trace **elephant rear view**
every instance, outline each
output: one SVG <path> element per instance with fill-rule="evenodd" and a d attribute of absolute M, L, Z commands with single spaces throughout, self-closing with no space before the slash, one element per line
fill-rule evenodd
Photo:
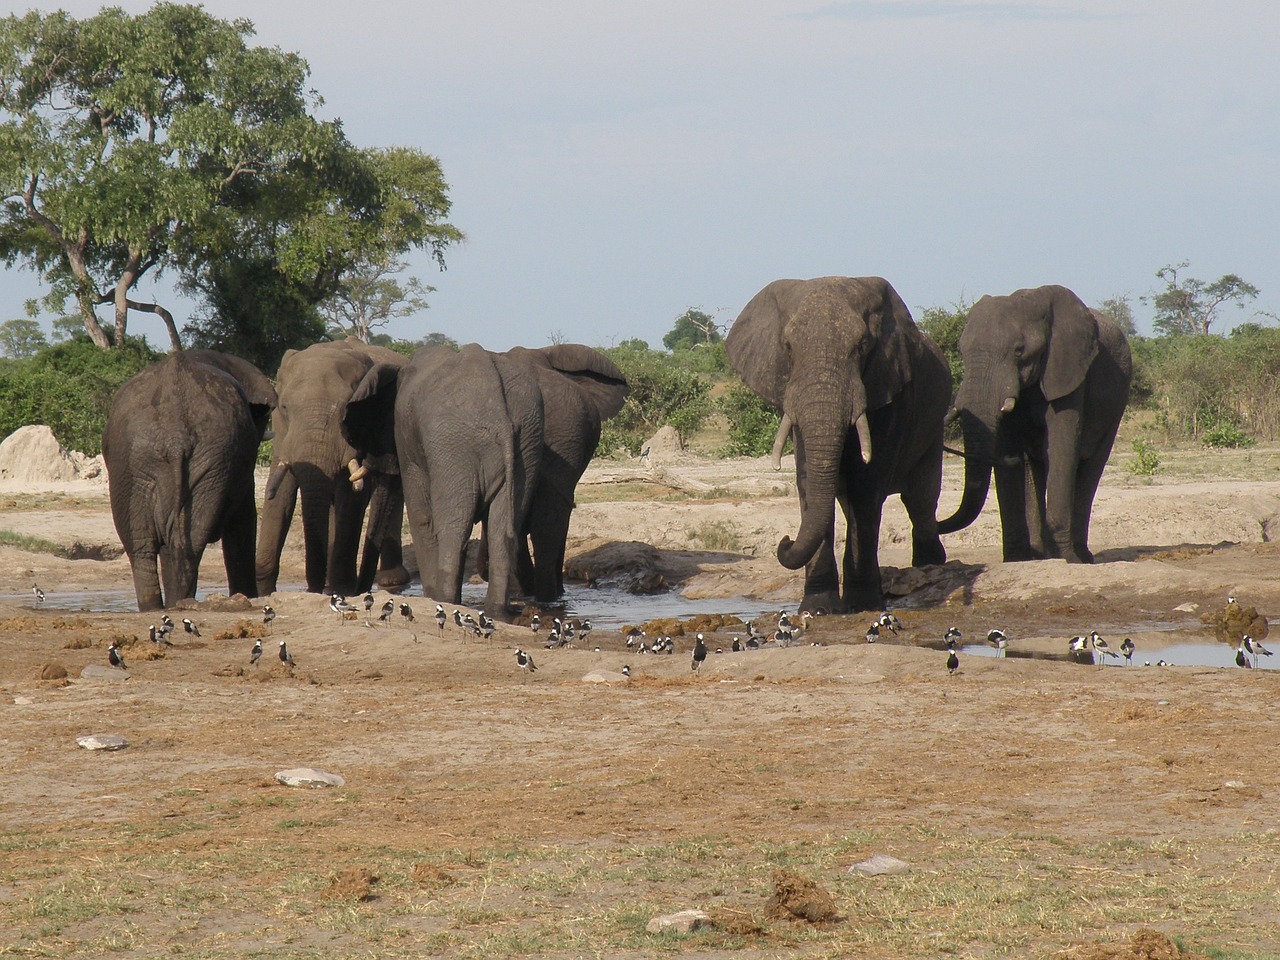
<path fill-rule="evenodd" d="M 111 507 L 115 525 L 130 562 L 139 610 L 152 610 L 195 596 L 200 561 L 207 544 L 221 539 L 230 593 L 255 595 L 254 554 L 256 519 L 253 479 L 257 451 L 277 397 L 268 379 L 248 361 L 211 351 L 193 350 L 176 353 L 138 373 L 116 392 L 104 431 L 103 454 L 108 471 Z"/>
<path fill-rule="evenodd" d="M 913 565 L 943 563 L 946 557 L 938 535 L 935 513 L 941 482 L 943 422 L 952 389 L 949 369 L 938 347 L 916 326 L 898 293 L 882 278 L 829 277 L 810 280 L 777 280 L 760 291 L 738 316 L 725 342 L 729 362 L 752 390 L 783 414 L 774 450 L 775 467 L 788 434 L 794 440 L 802 520 L 794 542 L 787 536 L 778 545 L 778 560 L 790 570 L 806 566 L 803 608 L 838 612 L 883 608 L 878 546 L 883 503 L 890 494 L 899 493 L 912 523 Z M 834 508 L 838 501 L 849 526 L 841 577 L 837 573 L 834 554 Z"/>
<path fill-rule="evenodd" d="M 280 403 L 274 417 L 273 465 L 267 488 L 257 559 L 258 591 L 263 596 L 276 590 L 282 551 L 300 493 L 302 501 L 306 584 L 308 592 L 336 592 L 347 595 L 370 589 L 376 579 L 382 586 L 401 586 L 409 580 L 402 564 L 403 497 L 394 442 L 393 416 L 398 376 L 407 359 L 393 351 L 350 338 L 286 352 L 276 377 Z"/>

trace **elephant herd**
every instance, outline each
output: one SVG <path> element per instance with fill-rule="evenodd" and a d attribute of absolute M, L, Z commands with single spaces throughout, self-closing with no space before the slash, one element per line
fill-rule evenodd
<path fill-rule="evenodd" d="M 204 546 L 221 538 L 230 591 L 261 596 L 275 591 L 284 541 L 301 495 L 307 590 L 346 593 L 407 584 L 401 545 L 402 517 L 407 512 L 425 595 L 459 602 L 467 543 L 475 523 L 483 524 L 481 570 L 488 580 L 485 608 L 498 614 L 517 593 L 548 601 L 561 596 L 564 553 L 575 487 L 598 446 L 602 422 L 619 411 L 628 392 L 627 380 L 607 356 L 577 343 L 495 353 L 476 345 L 421 348 L 411 359 L 351 338 L 286 353 L 274 384 L 248 362 L 201 349 L 175 353 L 126 382 L 114 400 L 103 438 L 114 521 L 131 563 L 140 610 L 191 597 Z M 726 338 L 726 357 L 747 385 L 782 415 L 773 453 L 776 466 L 787 438 L 794 444 L 801 515 L 798 532 L 777 545 L 780 564 L 805 571 L 802 609 L 836 612 L 883 608 L 878 545 L 883 502 L 899 493 L 912 523 L 913 565 L 942 563 L 946 556 L 940 537 L 975 521 L 995 474 L 1006 561 L 1052 556 L 1087 563 L 1090 509 L 1128 397 L 1132 371 L 1128 343 L 1117 325 L 1059 285 L 982 298 L 972 306 L 959 344 L 966 371 L 953 405 L 949 365 L 890 284 L 881 278 L 829 277 L 771 282 L 745 306 Z M 945 423 L 959 417 L 965 439 L 966 473 L 962 501 L 952 517 L 937 520 Z M 254 462 L 270 416 L 274 427 L 273 456 L 255 551 Z M 840 570 L 835 559 L 835 504 L 849 528 Z"/>

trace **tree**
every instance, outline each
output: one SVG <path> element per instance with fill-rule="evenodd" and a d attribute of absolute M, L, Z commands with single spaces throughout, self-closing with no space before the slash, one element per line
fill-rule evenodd
<path fill-rule="evenodd" d="M 173 318 L 161 304 L 145 304 L 129 296 L 144 275 L 174 269 L 186 288 L 209 293 L 227 276 L 261 276 L 264 264 L 297 286 L 296 299 L 313 305 L 331 294 L 351 265 L 411 246 L 428 247 L 443 266 L 443 250 L 462 235 L 443 219 L 449 211 L 447 188 L 435 158 L 410 149 L 358 150 L 346 140 L 338 121 L 320 121 L 311 114 L 323 101 L 307 87 L 308 67 L 298 55 L 246 44 L 254 29 L 248 20 L 222 21 L 193 5 L 160 3 L 136 17 L 111 7 L 81 21 L 66 14 L 33 12 L 0 22 L 0 257 L 34 267 L 51 287 L 44 306 L 57 311 L 74 299 L 89 337 L 101 348 L 124 342 L 129 310 L 155 311 L 165 323 L 175 350 L 181 345 Z M 115 323 L 108 331 L 98 323 L 95 307 L 112 303 Z M 247 263 L 221 272 L 218 264 L 243 257 Z"/>
<path fill-rule="evenodd" d="M 26 359 L 48 346 L 48 342 L 38 322 L 27 317 L 0 322 L 0 355 L 15 359 Z"/>
<path fill-rule="evenodd" d="M 425 294 L 435 289 L 410 276 L 403 286 L 395 277 L 406 269 L 407 263 L 401 258 L 391 256 L 354 264 L 340 279 L 337 290 L 319 304 L 320 313 L 328 323 L 328 334 L 337 338 L 353 336 L 369 344 L 374 330 L 386 326 L 391 320 L 411 315 L 428 307 Z"/>
<path fill-rule="evenodd" d="M 1155 309 L 1154 328 L 1157 333 L 1165 335 L 1184 334 L 1208 334 L 1217 317 L 1218 308 L 1226 304 L 1234 304 L 1240 309 L 1259 295 L 1259 289 L 1235 274 L 1227 274 L 1210 283 L 1191 277 L 1180 276 L 1178 272 L 1190 266 L 1188 260 L 1162 267 L 1155 275 L 1166 284 L 1163 290 L 1143 298 L 1144 302 L 1149 302 Z"/>
<path fill-rule="evenodd" d="M 960 383 L 963 373 L 963 362 L 959 347 L 959 340 L 964 328 L 972 303 L 967 301 L 963 297 L 948 307 L 928 307 L 923 309 L 920 314 L 919 326 L 938 346 L 946 358 L 951 372 L 953 384 L 953 396 Z"/>
<path fill-rule="evenodd" d="M 1138 334 L 1128 294 L 1119 294 L 1102 301 L 1097 308 L 1100 312 L 1109 316 L 1116 322 L 1127 337 L 1132 338 Z"/>
<path fill-rule="evenodd" d="M 663 345 L 671 352 L 691 349 L 697 345 L 718 343 L 722 340 L 722 336 L 713 316 L 700 309 L 691 307 L 676 319 L 674 327 L 663 338 Z"/>

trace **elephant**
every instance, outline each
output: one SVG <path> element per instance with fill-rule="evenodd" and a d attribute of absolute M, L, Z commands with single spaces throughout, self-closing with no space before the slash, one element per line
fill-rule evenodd
<path fill-rule="evenodd" d="M 285 352 L 276 377 L 280 403 L 274 414 L 273 466 L 267 484 L 256 562 L 259 595 L 268 595 L 276 589 L 281 554 L 300 492 L 305 543 L 306 590 L 348 595 L 370 589 L 375 583 L 391 589 L 406 584 L 410 578 L 402 563 L 403 494 L 394 444 L 393 417 L 398 378 L 407 358 L 385 348 L 349 338 Z"/>
<path fill-rule="evenodd" d="M 109 476 L 110 505 L 116 529 L 128 556 L 139 611 L 155 610 L 195 596 L 200 563 L 207 544 L 221 540 L 230 594 L 256 595 L 253 559 L 257 518 L 254 490 L 254 464 L 277 396 L 267 376 L 246 360 L 208 350 L 179 351 L 137 373 L 115 393 L 104 431 L 102 449 Z"/>
<path fill-rule="evenodd" d="M 544 408 L 537 377 L 529 364 L 469 343 L 457 351 L 445 345 L 419 349 L 401 373 L 395 409 L 395 436 L 408 514 L 425 595 L 460 603 L 466 548 L 474 523 L 485 523 L 489 554 L 488 586 L 484 607 L 492 617 L 504 613 L 515 581 L 517 541 L 526 524 L 543 453 Z"/>
<path fill-rule="evenodd" d="M 539 472 L 525 524 L 517 539 L 517 573 L 521 591 L 544 603 L 562 597 L 564 555 L 576 486 L 600 443 L 601 423 L 618 413 L 630 391 L 624 375 L 608 357 L 582 344 L 559 344 L 537 349 L 517 347 L 506 352 L 508 358 L 527 365 L 536 377 L 544 408 L 543 447 Z"/>
<path fill-rule="evenodd" d="M 1048 285 L 980 299 L 970 309 L 959 343 L 965 369 L 950 418 L 959 417 L 965 440 L 966 471 L 962 500 L 954 515 L 939 522 L 944 535 L 973 523 L 984 505 L 994 470 L 1002 529 L 1003 560 L 1020 561 L 1039 557 L 1064 558 L 1070 562 L 1093 562 L 1087 541 L 1092 504 L 1128 399 L 1133 365 L 1126 336 L 1113 319 L 1089 308 L 1064 286 Z"/>
<path fill-rule="evenodd" d="M 802 610 L 837 612 L 884 609 L 878 545 L 884 499 L 898 492 L 912 522 L 912 563 L 916 566 L 946 562 L 935 515 L 941 482 L 944 420 L 951 393 L 950 371 L 937 345 L 915 325 L 905 304 L 887 280 L 876 277 L 826 277 L 807 280 L 777 280 L 764 287 L 743 309 L 726 338 L 727 358 L 746 384 L 782 414 L 773 452 L 776 469 L 788 435 L 794 441 L 801 522 L 795 540 L 784 536 L 777 548 L 778 560 L 789 569 L 806 568 Z M 834 551 L 834 503 L 839 502 L 848 526 L 842 572 L 837 573 Z"/>

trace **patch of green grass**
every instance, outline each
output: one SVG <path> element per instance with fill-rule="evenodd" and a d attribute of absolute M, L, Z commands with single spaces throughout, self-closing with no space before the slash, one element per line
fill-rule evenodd
<path fill-rule="evenodd" d="M 70 551 L 64 546 L 33 535 L 19 533 L 11 530 L 0 530 L 0 546 L 9 546 L 27 552 L 49 554 L 70 560 Z"/>
<path fill-rule="evenodd" d="M 707 520 L 694 527 L 686 528 L 686 538 L 691 542 L 699 545 L 706 550 L 729 552 L 741 552 L 742 546 L 740 529 L 735 522 L 727 520 Z"/>

